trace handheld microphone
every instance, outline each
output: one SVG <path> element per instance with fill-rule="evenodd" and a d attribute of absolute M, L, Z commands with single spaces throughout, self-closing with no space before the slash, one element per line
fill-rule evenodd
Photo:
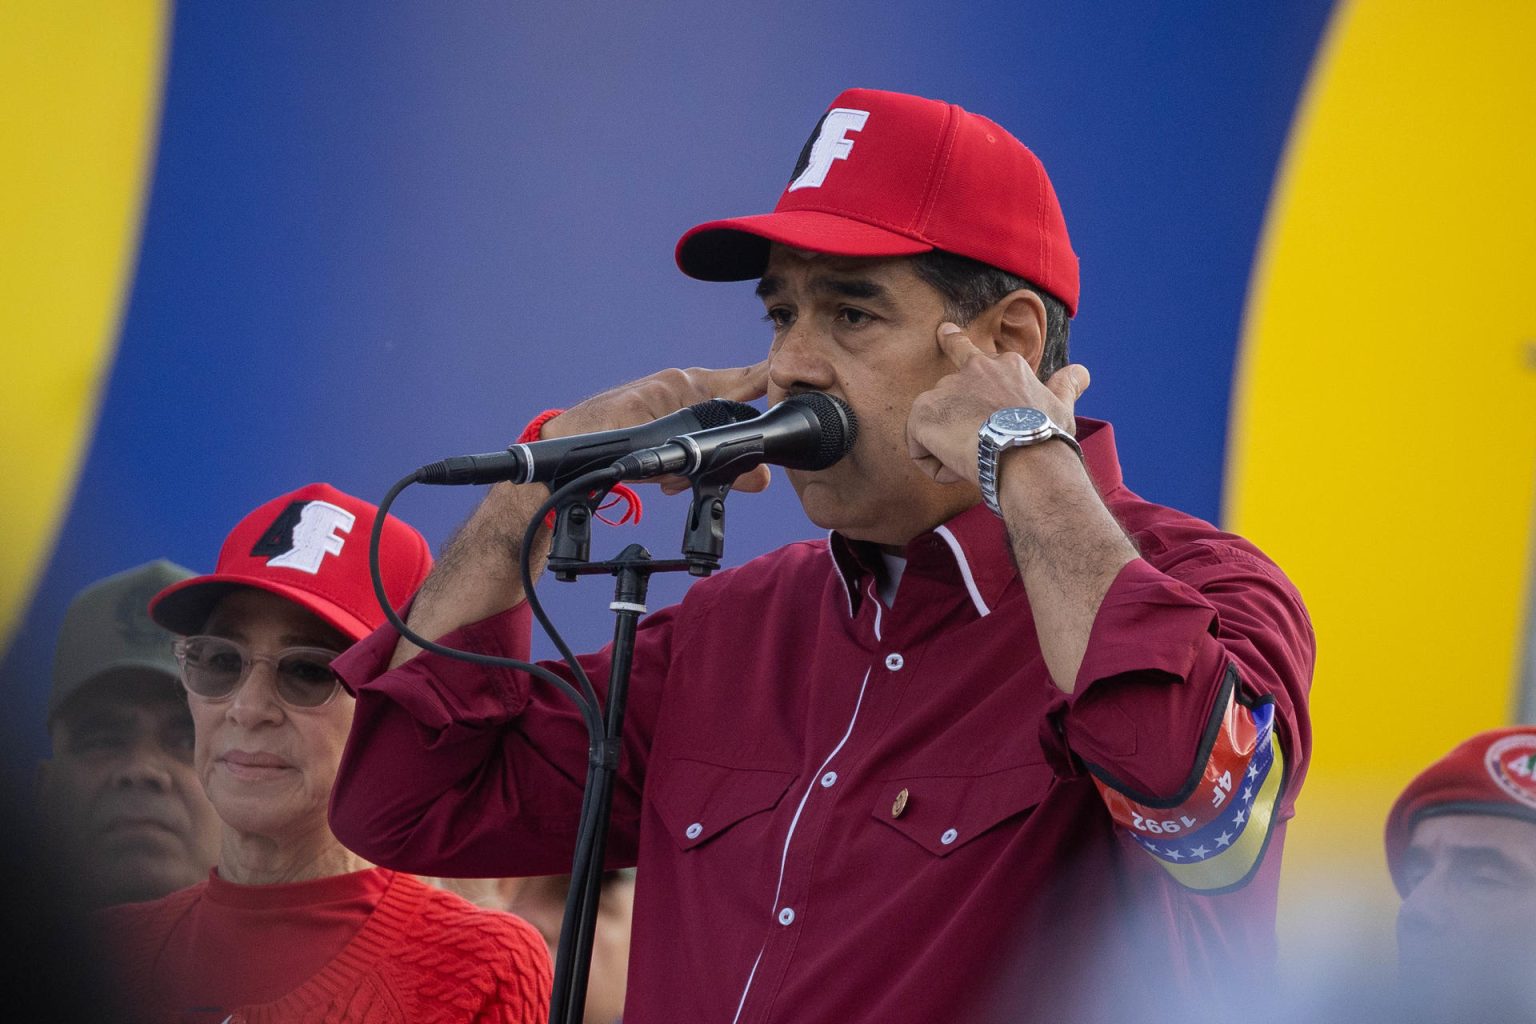
<path fill-rule="evenodd" d="M 794 395 L 753 419 L 729 423 L 670 438 L 663 444 L 626 454 L 612 463 L 622 480 L 634 480 L 675 473 L 691 477 L 737 475 L 765 462 L 806 471 L 824 469 L 836 463 L 851 449 L 857 437 L 857 421 L 849 405 L 825 393 L 809 392 Z"/>
<path fill-rule="evenodd" d="M 418 481 L 429 484 L 480 484 L 507 481 L 515 483 L 546 482 L 556 487 L 590 470 L 607 466 L 622 456 L 660 444 L 682 433 L 702 431 L 760 417 L 757 409 L 743 403 L 722 399 L 711 399 L 646 423 L 624 428 L 511 445 L 504 451 L 450 457 L 424 466 L 417 471 Z"/>

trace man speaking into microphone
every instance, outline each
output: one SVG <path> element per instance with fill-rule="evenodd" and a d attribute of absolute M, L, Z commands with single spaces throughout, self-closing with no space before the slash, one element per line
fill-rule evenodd
<path fill-rule="evenodd" d="M 1135 496 L 1122 482 L 1110 425 L 1073 414 L 1089 374 L 1067 360 L 1068 321 L 1079 305 L 1078 266 L 1054 192 L 1037 157 L 995 123 L 949 104 L 883 91 L 845 91 L 813 129 L 773 213 L 705 223 L 684 234 L 675 254 L 684 273 L 708 281 L 755 280 L 773 333 L 763 361 L 735 369 L 667 370 L 597 395 L 544 424 L 546 439 L 630 427 L 713 398 L 745 401 L 821 391 L 851 406 L 859 428 L 850 452 L 827 469 L 786 471 L 809 520 L 827 532 L 696 583 L 679 605 L 650 614 L 638 631 L 607 866 L 639 865 L 626 1021 L 1094 1020 L 1159 1014 L 1217 994 L 1247 1006 L 1264 997 L 1264 968 L 1272 956 L 1280 845 L 1310 751 L 1305 704 L 1313 663 L 1313 633 L 1297 592 L 1249 542 Z M 336 662 L 358 699 L 355 723 L 332 803 L 333 830 L 352 848 L 381 864 L 438 875 L 545 875 L 569 870 L 588 755 L 582 717 L 555 689 L 520 672 L 487 669 L 425 653 L 384 629 Z M 445 553 L 408 613 L 414 631 L 456 648 L 526 658 L 530 623 L 516 563 L 519 541 L 548 491 L 542 484 L 497 485 Z M 595 683 L 608 678 L 604 651 L 582 660 Z M 736 482 L 745 491 L 767 483 L 761 466 Z"/>

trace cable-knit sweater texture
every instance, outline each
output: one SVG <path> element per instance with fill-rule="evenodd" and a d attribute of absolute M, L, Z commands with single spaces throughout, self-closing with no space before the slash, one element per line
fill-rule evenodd
<path fill-rule="evenodd" d="M 177 994 L 198 990 L 199 978 L 273 938 L 242 927 L 229 908 L 208 897 L 210 885 L 229 885 L 214 879 L 152 902 L 111 908 L 102 917 L 117 962 L 118 992 L 133 1021 L 224 1024 L 324 1024 L 331 1021 L 358 1024 L 466 1022 L 508 1024 L 546 1020 L 552 981 L 547 947 L 533 926 L 511 915 L 477 908 L 455 895 L 429 886 L 409 875 L 375 868 L 376 877 L 356 876 L 383 890 L 348 942 L 309 978 L 271 1001 L 222 1006 L 177 1004 Z M 185 955 L 188 932 L 198 920 L 218 923 L 221 935 L 234 935 L 238 949 L 198 949 L 195 956 Z M 247 908 L 262 898 L 262 889 L 280 890 L 290 887 L 240 887 Z"/>

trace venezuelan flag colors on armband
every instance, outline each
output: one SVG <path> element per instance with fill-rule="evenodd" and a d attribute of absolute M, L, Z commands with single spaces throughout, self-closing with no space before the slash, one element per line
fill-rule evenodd
<path fill-rule="evenodd" d="M 1250 707 L 1239 700 L 1235 669 L 1229 669 L 1225 704 L 1216 709 L 1209 751 L 1190 791 L 1167 801 L 1154 801 L 1144 795 L 1133 798 L 1095 774 L 1094 780 L 1114 821 L 1182 885 L 1210 893 L 1243 884 L 1258 863 L 1271 833 L 1275 808 L 1285 779 L 1284 758 L 1274 732 L 1274 704 L 1266 701 Z"/>

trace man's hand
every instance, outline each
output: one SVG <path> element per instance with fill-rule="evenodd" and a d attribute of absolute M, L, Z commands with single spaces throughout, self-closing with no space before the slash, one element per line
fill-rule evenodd
<path fill-rule="evenodd" d="M 1075 434 L 1074 405 L 1089 383 L 1087 368 L 1074 364 L 1065 367 L 1042 384 L 1025 359 L 1013 352 L 989 354 L 978 348 L 957 325 L 947 322 L 938 327 L 938 344 L 956 369 L 915 400 L 907 424 L 908 453 L 937 483 L 978 482 L 977 455 L 979 430 L 992 413 L 1004 408 L 1027 406 L 1044 411 L 1062 429 Z"/>
<path fill-rule="evenodd" d="M 541 431 L 545 439 L 621 428 L 648 422 L 687 407 L 716 397 L 745 403 L 765 395 L 768 378 L 768 363 L 766 359 L 752 366 L 718 369 L 703 368 L 669 369 L 601 392 L 548 421 Z M 768 486 L 770 475 L 767 465 L 760 465 L 737 479 L 733 486 L 741 491 L 760 491 Z M 670 476 L 656 479 L 667 494 L 682 492 L 692 486 L 685 477 Z"/>
<path fill-rule="evenodd" d="M 500 483 L 492 487 L 483 502 L 443 553 L 415 599 L 408 622 L 415 631 L 431 639 L 515 605 L 524 598 L 519 569 L 521 540 L 549 489 L 542 483 L 523 485 Z M 748 401 L 765 395 L 768 374 L 766 361 L 752 366 L 724 369 L 670 369 L 602 392 L 546 422 L 541 434 L 550 438 L 621 428 L 647 422 L 712 398 Z M 757 492 L 768 485 L 768 470 L 765 464 L 738 478 L 736 488 Z M 548 548 L 548 531 L 541 529 L 534 545 L 529 574 L 536 578 L 543 570 Z M 400 665 L 420 650 L 401 638 L 390 666 Z M 685 477 L 668 477 L 657 480 L 669 494 L 692 486 Z"/>
<path fill-rule="evenodd" d="M 1004 473 L 1000 497 L 1015 563 L 1028 596 L 1045 663 L 1055 684 L 1065 693 L 1073 693 L 1098 608 L 1119 570 L 1137 554 L 1075 458 L 1045 462 L 1058 470 L 1043 477 L 1028 478 L 1015 471 Z M 1042 385 L 1025 359 L 1010 351 L 994 355 L 982 351 L 952 322 L 938 327 L 938 343 L 956 368 L 915 401 L 908 422 L 909 454 L 940 483 L 967 482 L 978 485 L 978 431 L 987 418 L 998 409 L 1028 405 L 1044 412 L 1063 429 L 1075 433 L 1074 405 L 1088 384 L 1088 373 L 1081 365 L 1067 365 Z M 1022 465 L 1015 454 L 1011 467 Z"/>

